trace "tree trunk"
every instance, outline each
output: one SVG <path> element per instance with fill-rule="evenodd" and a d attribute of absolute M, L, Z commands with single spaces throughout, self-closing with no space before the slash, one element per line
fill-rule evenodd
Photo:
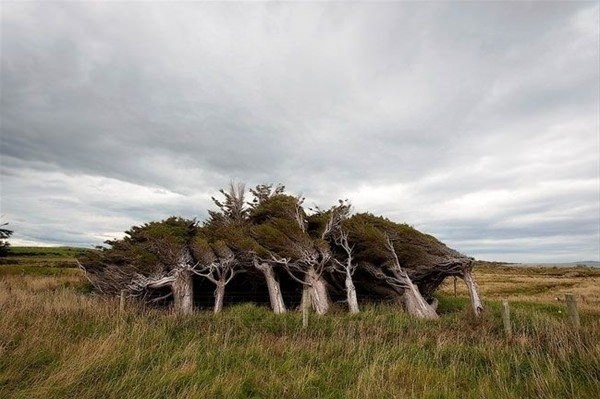
<path fill-rule="evenodd" d="M 408 278 L 408 287 L 404 291 L 403 298 L 404 296 L 404 304 L 407 311 L 410 315 L 420 318 L 429 319 L 437 319 L 438 315 L 432 306 L 427 303 L 420 293 L 416 285 L 415 285 Z"/>
<path fill-rule="evenodd" d="M 177 313 L 182 314 L 191 314 L 193 311 L 193 289 L 192 272 L 189 270 L 185 269 L 179 271 L 175 274 L 175 278 L 172 284 L 172 292 L 174 300 L 174 308 Z"/>
<path fill-rule="evenodd" d="M 329 306 L 329 299 L 326 286 L 322 276 L 317 273 L 314 268 L 310 267 L 306 276 L 306 280 L 309 285 L 310 289 L 309 288 L 312 303 L 313 307 L 318 315 L 322 315 L 328 312 Z"/>
<path fill-rule="evenodd" d="M 345 284 L 349 309 L 349 313 L 359 313 L 359 308 L 358 304 L 356 290 L 352 278 L 351 274 L 347 273 L 346 275 Z"/>
<path fill-rule="evenodd" d="M 225 291 L 225 286 L 224 282 L 219 281 L 216 286 L 215 293 L 214 292 L 215 297 L 214 314 L 219 313 L 222 311 L 224 299 Z"/>
<path fill-rule="evenodd" d="M 401 283 L 404 288 L 403 299 L 404 306 L 407 312 L 412 316 L 427 319 L 437 319 L 438 316 L 434 308 L 425 300 L 416 284 L 414 284 L 408 275 L 399 265 L 396 257 L 396 267 L 392 271 L 397 281 Z"/>
<path fill-rule="evenodd" d="M 256 267 L 264 274 L 264 275 L 269 293 L 269 296 L 272 309 L 275 314 L 282 314 L 286 312 L 286 309 L 279 283 L 276 278 L 274 273 L 273 268 L 270 264 L 264 263 Z"/>
<path fill-rule="evenodd" d="M 484 308 L 480 299 L 477 284 L 474 279 L 472 275 L 470 270 L 463 272 L 463 278 L 468 288 L 469 294 L 471 301 L 472 307 L 475 315 L 479 317 Z"/>

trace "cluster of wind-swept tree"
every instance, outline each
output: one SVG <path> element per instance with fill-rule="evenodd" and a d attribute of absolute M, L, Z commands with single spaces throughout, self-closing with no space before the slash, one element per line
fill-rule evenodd
<path fill-rule="evenodd" d="M 473 260 L 449 248 L 433 237 L 422 233 L 409 226 L 367 213 L 352 214 L 349 202 L 342 201 L 328 209 L 304 209 L 302 198 L 286 194 L 283 186 L 262 185 L 250 190 L 252 202 L 245 201 L 246 190 L 243 184 L 231 185 L 228 191 L 220 190 L 224 198 L 220 200 L 212 198 L 219 210 L 209 212 L 209 218 L 203 223 L 176 217 L 131 228 L 123 239 L 107 241 L 108 246 L 89 253 L 79 260 L 89 280 L 100 293 L 113 294 L 125 289 L 132 295 L 148 301 L 169 301 L 177 312 L 186 314 L 194 311 L 194 282 L 208 281 L 214 285 L 214 312 L 222 311 L 227 285 L 234 279 L 259 280 L 267 290 L 271 307 L 275 313 L 284 313 L 290 305 L 285 303 L 283 291 L 293 285 L 311 305 L 317 314 L 325 314 L 330 307 L 332 297 L 342 298 L 351 313 L 359 312 L 359 298 L 390 300 L 401 303 L 409 314 L 423 318 L 437 318 L 436 303 L 433 294 L 447 276 L 463 278 L 469 289 L 474 313 L 479 314 L 483 308 L 471 272 Z M 282 287 L 281 280 L 286 280 L 286 287 Z"/>

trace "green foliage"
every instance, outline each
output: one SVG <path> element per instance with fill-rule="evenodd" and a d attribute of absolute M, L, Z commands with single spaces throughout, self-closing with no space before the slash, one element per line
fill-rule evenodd
<path fill-rule="evenodd" d="M 338 204 L 326 210 L 316 207 L 314 209 L 310 208 L 313 213 L 307 217 L 307 230 L 312 237 L 321 237 L 328 227 L 333 230 L 331 234 L 335 235 L 339 233 L 340 223 L 350 217 L 351 211 L 351 203 L 347 200 L 338 200 Z M 329 224 L 333 221 L 333 225 Z"/>
<path fill-rule="evenodd" d="M 350 243 L 355 246 L 355 257 L 358 262 L 368 262 L 377 265 L 387 262 L 390 258 L 390 254 L 385 245 L 386 238 L 384 230 L 378 227 L 381 218 L 369 214 L 364 213 L 354 215 L 350 218 L 344 221 L 342 227 L 348 231 Z"/>
<path fill-rule="evenodd" d="M 197 229 L 197 222 L 194 220 L 190 220 L 179 217 L 171 217 L 159 222 L 153 222 L 147 223 L 141 226 L 134 226 L 129 230 L 125 232 L 126 236 L 122 241 L 128 244 L 140 245 L 150 249 L 162 244 L 169 246 L 181 247 L 187 244 L 194 235 Z M 106 242 L 114 247 L 119 244 L 119 240 Z"/>
<path fill-rule="evenodd" d="M 354 215 L 343 222 L 343 228 L 349 232 L 350 242 L 355 246 L 357 260 L 380 265 L 390 260 L 391 255 L 389 250 L 386 246 L 386 239 L 389 238 L 402 266 L 408 269 L 423 265 L 431 264 L 434 257 L 455 256 L 462 256 L 433 237 L 423 233 L 406 224 L 395 223 L 386 218 L 368 213 L 361 213 Z"/>
<path fill-rule="evenodd" d="M 95 251 L 90 251 L 79 257 L 79 261 L 101 289 L 106 292 L 115 292 L 127 286 L 136 274 L 150 275 L 171 270 L 176 266 L 183 251 L 189 250 L 189 245 L 199 229 L 196 221 L 177 217 L 171 217 L 159 222 L 152 222 L 139 226 L 134 226 L 129 230 L 125 232 L 126 236 L 122 239 L 109 240 L 105 243 L 109 245 Z"/>
<path fill-rule="evenodd" d="M 224 242 L 237 258 L 243 261 L 248 261 L 252 254 L 260 252 L 264 250 L 251 235 L 251 226 L 247 223 L 240 224 L 224 223 L 206 223 L 198 233 L 211 242 L 218 241 Z"/>
<path fill-rule="evenodd" d="M 250 189 L 250 191 L 253 196 L 253 200 L 248 204 L 253 208 L 265 201 L 273 196 L 279 195 L 284 193 L 286 187 L 279 183 L 274 189 L 272 184 L 263 184 L 261 185 L 257 185 L 254 189 Z"/>
<path fill-rule="evenodd" d="M 250 210 L 249 218 L 251 223 L 250 234 L 261 248 L 257 252 L 264 254 L 270 253 L 282 258 L 286 258 L 296 261 L 301 258 L 303 252 L 315 250 L 315 241 L 304 229 L 307 216 L 302 206 L 302 199 L 284 194 L 275 194 L 263 199 Z"/>
<path fill-rule="evenodd" d="M 301 207 L 301 203 L 296 197 L 285 194 L 277 194 L 263 200 L 250 210 L 249 214 L 249 218 L 252 224 L 260 224 L 272 219 L 282 219 L 295 220 L 296 211 L 299 206 L 300 210 L 302 216 L 307 217 L 304 211 Z"/>
<path fill-rule="evenodd" d="M 267 222 L 252 227 L 251 232 L 253 236 L 260 245 L 267 250 L 285 258 L 297 259 L 299 256 L 298 249 L 303 248 L 310 247 L 312 242 L 309 236 L 301 230 L 295 221 L 284 219 L 272 219 Z"/>
<path fill-rule="evenodd" d="M 223 195 L 224 200 L 218 200 L 214 197 L 211 197 L 212 200 L 219 209 L 219 211 L 209 211 L 209 219 L 206 224 L 228 224 L 241 225 L 246 222 L 248 210 L 246 209 L 245 196 L 245 185 L 242 183 L 235 184 L 231 181 L 228 191 L 222 189 L 218 191 Z"/>
<path fill-rule="evenodd" d="M 216 255 L 207 239 L 199 235 L 196 235 L 191 242 L 190 247 L 193 257 L 198 261 L 205 265 L 208 265 L 216 261 Z"/>

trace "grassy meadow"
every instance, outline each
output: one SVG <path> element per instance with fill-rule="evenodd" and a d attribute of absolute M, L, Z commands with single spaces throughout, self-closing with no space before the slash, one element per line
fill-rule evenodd
<path fill-rule="evenodd" d="M 324 318 L 311 315 L 308 329 L 302 329 L 301 315 L 295 311 L 278 317 L 262 306 L 244 305 L 226 308 L 221 316 L 202 311 L 185 318 L 162 310 L 143 308 L 129 302 L 125 314 L 118 314 L 118 299 L 96 297 L 74 264 L 72 251 L 57 256 L 18 249 L 0 265 L 0 398 L 385 398 L 600 398 L 600 269 L 578 268 L 520 268 L 492 265 L 480 265 L 475 272 L 487 310 L 481 320 L 471 317 L 464 284 L 459 280 L 455 297 L 453 282 L 450 278 L 439 291 L 439 321 L 414 320 L 389 305 L 367 305 L 359 315 L 351 316 L 340 306 Z M 568 323 L 563 298 L 567 291 L 577 295 L 582 327 L 576 332 Z M 502 298 L 510 299 L 514 330 L 512 338 L 504 337 L 499 305 Z"/>

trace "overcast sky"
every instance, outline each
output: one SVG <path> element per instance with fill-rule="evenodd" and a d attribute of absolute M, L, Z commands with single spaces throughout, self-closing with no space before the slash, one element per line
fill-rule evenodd
<path fill-rule="evenodd" d="M 600 260 L 600 63 L 599 2 L 507 3 L 128 3 L 1 3 L 1 220 L 14 230 L 12 245 L 97 245 L 132 226 L 172 215 L 203 219 L 211 205 L 210 197 L 232 180 L 255 184 L 283 182 L 291 192 L 305 195 L 308 203 L 327 207 L 339 198 L 349 198 L 357 211 L 370 211 L 410 224 L 470 256 L 488 260 L 542 262 Z"/>

